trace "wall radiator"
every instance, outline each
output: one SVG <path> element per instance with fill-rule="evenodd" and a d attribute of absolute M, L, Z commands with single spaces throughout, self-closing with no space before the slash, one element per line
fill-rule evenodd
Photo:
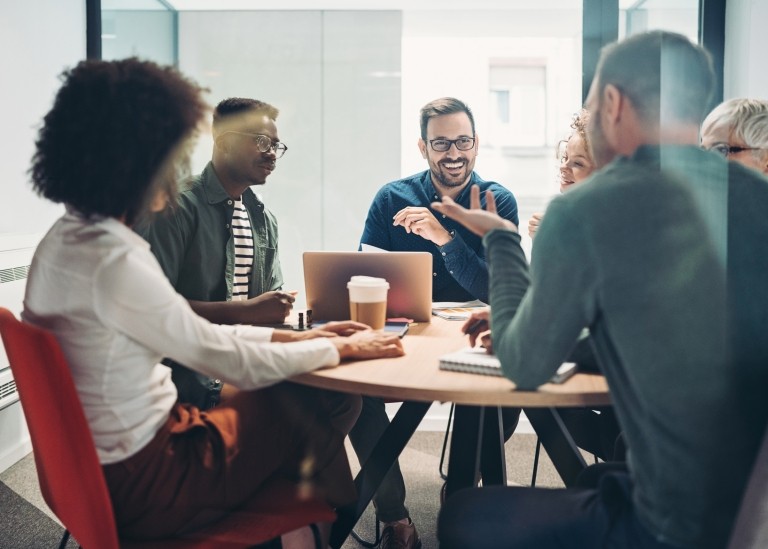
<path fill-rule="evenodd" d="M 19 401 L 17 390 L 5 351 L 0 342 L 0 473 L 31 451 L 31 445 L 26 425 Z M 10 235 L 2 234 L 0 238 L 0 305 L 10 310 L 18 317 L 21 311 L 29 266 L 36 246 L 40 239 L 40 235 Z"/>

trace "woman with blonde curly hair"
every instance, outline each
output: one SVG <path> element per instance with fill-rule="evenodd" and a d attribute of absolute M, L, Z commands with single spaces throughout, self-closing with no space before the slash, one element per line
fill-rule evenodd
<path fill-rule="evenodd" d="M 594 170 L 595 166 L 590 150 L 587 129 L 589 114 L 584 108 L 574 115 L 570 125 L 572 131 L 569 137 L 559 142 L 557 149 L 557 156 L 560 161 L 558 179 L 561 193 L 566 191 L 588 178 Z M 543 217 L 544 213 L 535 213 L 529 221 L 528 229 L 530 237 L 534 237 Z"/>

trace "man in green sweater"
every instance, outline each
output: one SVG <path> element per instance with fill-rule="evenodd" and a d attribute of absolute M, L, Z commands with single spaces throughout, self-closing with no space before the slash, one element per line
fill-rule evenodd
<path fill-rule="evenodd" d="M 492 197 L 485 212 L 479 208 L 479 192 L 475 189 L 475 208 L 467 210 L 447 200 L 432 206 L 483 236 L 490 267 L 493 345 L 506 375 L 521 389 L 531 390 L 546 382 L 570 351 L 584 326 L 590 328 L 593 350 L 607 379 L 628 448 L 627 471 L 612 471 L 601 476 L 596 488 L 561 490 L 497 487 L 467 490 L 453 496 L 442 510 L 437 531 L 442 548 L 559 547 L 724 548 L 768 416 L 764 396 L 768 367 L 768 253 L 768 178 L 698 148 L 698 128 L 709 104 L 714 78 L 709 55 L 680 35 L 658 31 L 632 37 L 604 49 L 587 102 L 594 156 L 601 169 L 579 188 L 553 200 L 537 235 L 537 250 L 528 269 L 516 226 L 494 215 Z"/>

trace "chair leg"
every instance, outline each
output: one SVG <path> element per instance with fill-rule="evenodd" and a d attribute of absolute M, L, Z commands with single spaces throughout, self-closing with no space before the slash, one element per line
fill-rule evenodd
<path fill-rule="evenodd" d="M 316 523 L 313 523 L 309 525 L 312 532 L 315 544 L 315 549 L 323 549 L 323 543 L 321 535 L 318 527 Z"/>
<path fill-rule="evenodd" d="M 380 523 L 378 519 L 375 519 L 375 536 L 373 541 L 368 541 L 360 537 L 360 535 L 354 530 L 351 531 L 351 536 L 360 544 L 368 549 L 376 548 L 380 543 L 381 540 Z"/>
<path fill-rule="evenodd" d="M 531 487 L 535 487 L 539 460 L 540 454 L 541 444 L 541 440 L 537 437 L 534 459 L 532 477 L 531 483 Z"/>
<path fill-rule="evenodd" d="M 445 460 L 447 444 L 455 405 L 452 402 L 449 411 L 449 415 L 442 447 L 440 460 L 439 465 L 439 473 L 442 480 L 447 480 L 447 474 L 443 470 L 444 460 Z"/>
<path fill-rule="evenodd" d="M 261 544 L 252 547 L 249 549 L 283 549 L 283 545 L 281 539 L 281 537 L 277 537 L 277 538 Z"/>
<path fill-rule="evenodd" d="M 59 549 L 64 549 L 66 546 L 70 537 L 70 534 L 68 530 L 65 530 L 60 543 L 59 545 Z"/>

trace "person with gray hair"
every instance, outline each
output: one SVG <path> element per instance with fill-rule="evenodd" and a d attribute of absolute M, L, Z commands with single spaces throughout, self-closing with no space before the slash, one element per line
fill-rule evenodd
<path fill-rule="evenodd" d="M 735 98 L 723 102 L 712 110 L 703 122 L 701 130 L 701 144 L 703 148 L 716 152 L 727 158 L 764 173 L 768 175 L 768 101 L 759 99 Z"/>
<path fill-rule="evenodd" d="M 700 149 L 698 133 L 714 88 L 714 73 L 708 52 L 677 33 L 655 30 L 604 47 L 587 100 L 591 144 L 598 169 L 585 183 L 552 201 L 539 228 L 529 270 L 516 226 L 494 214 L 492 198 L 486 197 L 488 210 L 480 209 L 478 189 L 474 188 L 470 210 L 446 198 L 431 206 L 482 236 L 489 264 L 493 347 L 505 375 L 521 390 L 533 390 L 548 380 L 568 355 L 585 325 L 589 327 L 592 349 L 605 376 L 627 448 L 627 465 L 599 464 L 587 469 L 575 486 L 565 490 L 496 486 L 469 489 L 450 495 L 441 511 L 437 530 L 441 549 L 606 547 L 718 549 L 727 546 L 734 519 L 768 419 L 765 391 L 768 359 L 768 254 L 760 253 L 768 239 L 768 180 L 755 171 Z"/>

